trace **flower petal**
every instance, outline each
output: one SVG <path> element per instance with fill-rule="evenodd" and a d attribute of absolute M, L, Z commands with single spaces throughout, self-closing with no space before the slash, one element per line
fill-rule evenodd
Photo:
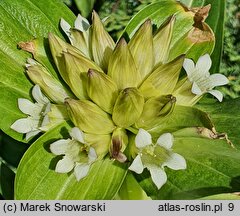
<path fill-rule="evenodd" d="M 46 98 L 48 97 L 45 97 L 42 93 L 40 88 L 39 85 L 35 85 L 32 90 L 32 95 L 35 100 L 39 103 L 41 104 L 45 104 L 49 102 L 51 102 Z"/>
<path fill-rule="evenodd" d="M 186 59 L 188 58 L 184 59 L 183 66 L 183 67 L 185 70 L 188 76 L 191 77 L 192 74 L 195 70 L 195 66 L 194 62 L 190 59 Z"/>
<path fill-rule="evenodd" d="M 201 90 L 196 82 L 193 82 L 192 89 L 193 90 L 191 90 L 193 94 L 200 95 L 201 95 L 205 92 L 201 92 L 203 91 Z"/>
<path fill-rule="evenodd" d="M 74 166 L 74 162 L 71 160 L 72 159 L 66 156 L 64 156 L 63 159 L 59 160 L 56 166 L 55 171 L 59 173 L 66 173 L 70 172 L 73 168 Z"/>
<path fill-rule="evenodd" d="M 159 138 L 158 137 L 157 144 L 165 148 L 166 149 L 171 149 L 171 148 L 173 144 L 173 139 L 174 139 L 172 134 L 170 133 L 166 133 L 162 134 Z"/>
<path fill-rule="evenodd" d="M 87 31 L 90 26 L 90 25 L 87 19 L 83 17 L 79 14 L 78 15 L 74 23 L 74 28 L 75 28 L 81 31 L 82 32 L 83 32 Z"/>
<path fill-rule="evenodd" d="M 70 134 L 71 137 L 76 140 L 79 141 L 79 142 L 84 144 L 85 143 L 84 138 L 84 133 L 77 127 L 75 127 L 71 129 Z"/>
<path fill-rule="evenodd" d="M 19 98 L 18 101 L 18 106 L 20 110 L 24 113 L 32 116 L 36 116 L 40 114 L 41 112 L 41 106 L 39 106 L 33 103 L 27 99 L 21 98 Z"/>
<path fill-rule="evenodd" d="M 27 133 L 33 130 L 36 130 L 37 129 L 38 121 L 35 120 L 31 117 L 26 117 L 28 118 L 23 118 L 19 119 L 16 121 L 10 126 L 11 128 L 12 129 L 18 132 L 19 133 Z"/>
<path fill-rule="evenodd" d="M 85 163 L 77 163 L 74 169 L 74 174 L 77 180 L 78 181 L 79 181 L 87 175 L 89 171 L 90 167 L 90 165 Z"/>
<path fill-rule="evenodd" d="M 68 37 L 70 40 L 71 42 L 71 36 L 70 31 L 71 27 L 69 23 L 67 22 L 62 18 L 60 20 L 60 26 L 64 32 Z"/>
<path fill-rule="evenodd" d="M 186 161 L 183 156 L 180 155 L 176 153 L 172 153 L 166 162 L 163 162 L 165 163 L 161 166 L 166 166 L 174 170 L 186 169 Z"/>
<path fill-rule="evenodd" d="M 229 83 L 229 80 L 224 75 L 220 74 L 213 74 L 209 77 L 211 84 L 211 88 L 214 88 L 216 86 L 220 86 L 225 85 Z"/>
<path fill-rule="evenodd" d="M 90 163 L 94 162 L 97 158 L 97 156 L 96 152 L 94 148 L 90 147 L 88 154 L 89 162 Z"/>
<path fill-rule="evenodd" d="M 150 172 L 152 180 L 159 190 L 164 184 L 165 184 L 167 180 L 167 176 L 165 172 L 162 168 L 156 166 L 152 166 L 148 168 Z"/>
<path fill-rule="evenodd" d="M 208 73 L 209 69 L 210 70 L 212 63 L 211 59 L 209 55 L 210 54 L 206 54 L 202 56 L 198 59 L 198 60 L 196 64 L 196 68 L 200 71 L 201 71 L 202 74 Z"/>
<path fill-rule="evenodd" d="M 26 138 L 25 136 L 26 140 L 28 140 L 32 137 L 36 135 L 42 131 L 40 130 L 33 130 L 35 131 L 31 131 L 27 133 L 26 134 Z"/>
<path fill-rule="evenodd" d="M 128 169 L 133 171 L 139 174 L 143 172 L 144 167 L 142 163 L 140 155 L 137 155 L 136 157 L 129 168 Z"/>
<path fill-rule="evenodd" d="M 221 103 L 223 99 L 223 95 L 220 91 L 216 90 L 212 90 L 208 91 L 208 92 L 218 99 Z"/>
<path fill-rule="evenodd" d="M 143 148 L 147 146 L 152 144 L 152 141 L 151 134 L 149 133 L 145 130 L 141 128 L 140 128 L 135 138 L 136 147 L 141 148 Z"/>
<path fill-rule="evenodd" d="M 67 147 L 70 141 L 70 139 L 64 140 L 66 139 L 63 139 L 56 141 L 51 144 L 50 145 L 50 149 L 53 154 L 57 155 L 61 155 L 66 153 Z"/>

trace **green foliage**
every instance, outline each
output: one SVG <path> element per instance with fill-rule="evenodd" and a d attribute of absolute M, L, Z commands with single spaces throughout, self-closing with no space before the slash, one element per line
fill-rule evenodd
<path fill-rule="evenodd" d="M 102 18 L 107 17 L 106 26 L 107 31 L 111 34 L 113 38 L 117 39 L 121 34 L 127 24 L 132 17 L 134 15 L 144 7 L 152 2 L 156 2 L 158 0 L 130 0 L 126 1 L 114 0 L 105 0 L 101 6 L 100 8 L 96 8 L 97 11 L 98 9 L 99 14 Z"/>
<path fill-rule="evenodd" d="M 240 96 L 240 17 L 239 10 L 240 4 L 239 0 L 228 0 L 230 1 L 226 1 L 226 16 L 225 31 L 224 46 L 223 55 L 220 72 L 224 74 L 229 77 L 230 83 L 228 87 L 224 87 L 220 88 L 228 97 L 235 98 Z"/>

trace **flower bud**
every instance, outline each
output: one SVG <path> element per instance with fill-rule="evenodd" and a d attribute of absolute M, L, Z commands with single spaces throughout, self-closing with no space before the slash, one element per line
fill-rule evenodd
<path fill-rule="evenodd" d="M 148 129 L 153 127 L 157 124 L 165 117 L 170 114 L 173 110 L 176 102 L 176 98 L 174 96 L 170 95 L 163 95 L 163 96 L 152 98 L 145 102 L 142 114 L 138 120 L 136 124 L 137 127 L 140 128 Z"/>
<path fill-rule="evenodd" d="M 144 103 L 144 99 L 140 92 L 135 88 L 126 88 L 120 92 L 113 109 L 113 114 L 112 116 L 114 123 L 120 127 L 126 128 L 132 125 L 137 121 L 140 116 L 142 112 Z"/>
<path fill-rule="evenodd" d="M 118 93 L 117 85 L 114 82 L 111 78 L 104 73 L 96 71 L 97 70 L 90 69 L 88 72 L 88 81 L 87 90 L 88 94 L 92 101 L 102 108 L 105 112 L 112 113 L 113 107 L 115 103 Z"/>
<path fill-rule="evenodd" d="M 80 99 L 88 99 L 87 88 L 87 73 L 90 68 L 100 71 L 103 71 L 96 64 L 87 58 L 80 54 L 78 55 L 77 53 L 73 52 L 69 51 L 71 52 L 64 52 L 63 54 L 65 62 L 66 67 L 66 71 L 64 80 L 69 86 L 75 95 Z"/>
<path fill-rule="evenodd" d="M 176 19 L 175 20 L 175 16 L 172 16 L 161 26 L 156 34 L 153 39 L 153 43 L 155 59 L 155 65 L 157 65 L 160 63 L 165 63 L 168 61 L 170 48 L 170 44 L 172 39 L 173 29 L 174 24 Z"/>
<path fill-rule="evenodd" d="M 75 100 L 69 98 L 65 100 L 70 117 L 75 126 L 76 126 L 86 133 L 97 134 L 108 134 L 112 132 L 114 130 L 115 126 L 111 119 L 111 116 L 103 111 L 102 109 L 95 104 L 87 100 Z"/>
<path fill-rule="evenodd" d="M 66 106 L 62 104 L 63 105 L 55 104 L 51 104 L 51 107 L 49 112 L 44 116 L 42 126 L 39 128 L 43 131 L 47 131 L 51 128 L 59 124 L 64 121 L 69 120 L 69 117 Z"/>
<path fill-rule="evenodd" d="M 133 56 L 137 69 L 140 73 L 141 79 L 143 79 L 152 71 L 153 63 L 154 65 L 153 46 L 152 25 L 151 21 L 148 19 L 138 30 L 134 35 L 129 42 L 129 48 Z"/>
<path fill-rule="evenodd" d="M 171 62 L 167 63 L 168 64 L 159 65 L 147 78 L 142 84 L 139 89 L 146 99 L 147 98 L 156 97 L 161 95 L 170 94 L 172 93 L 176 85 L 179 78 L 179 75 L 183 64 L 184 58 L 183 54 Z"/>
<path fill-rule="evenodd" d="M 115 82 L 118 86 L 119 90 L 130 87 L 137 87 L 141 80 L 140 74 L 136 67 L 133 57 L 128 47 L 128 45 L 124 39 L 122 38 L 118 43 L 109 61 L 108 74 Z"/>
<path fill-rule="evenodd" d="M 86 143 L 87 143 L 92 147 L 94 148 L 97 154 L 99 160 L 103 158 L 108 154 L 109 148 L 111 141 L 111 135 L 109 134 L 103 135 L 95 134 L 91 134 L 85 133 L 84 140 L 85 138 Z"/>
<path fill-rule="evenodd" d="M 89 45 L 89 30 L 88 30 L 90 26 L 88 22 L 85 18 L 80 15 L 78 15 L 75 21 L 74 28 L 71 28 L 70 24 L 66 22 L 63 18 L 61 18 L 60 23 L 60 25 L 62 29 L 68 37 L 72 45 L 80 50 L 85 56 L 90 58 Z"/>
<path fill-rule="evenodd" d="M 89 49 L 88 38 L 88 34 L 86 32 L 82 32 L 76 29 L 70 29 L 71 35 L 74 39 L 72 41 L 72 45 L 79 49 L 86 57 L 90 58 L 91 56 Z"/>
<path fill-rule="evenodd" d="M 92 54 L 95 62 L 105 71 L 106 71 L 108 67 L 108 63 L 109 59 L 112 54 L 115 44 L 113 40 L 106 30 L 104 28 L 103 24 L 98 15 L 95 11 L 93 11 L 92 16 L 92 33 L 91 37 L 92 43 Z"/>
<path fill-rule="evenodd" d="M 44 92 L 44 94 L 50 98 L 50 100 L 56 103 L 64 103 L 64 99 L 71 96 L 71 93 L 68 92 L 59 81 L 50 74 L 45 67 L 44 67 L 33 60 L 30 61 L 33 63 L 35 63 L 27 66 L 27 73 L 29 77 L 34 83 L 39 85 Z"/>
<path fill-rule="evenodd" d="M 126 133 L 125 129 L 121 128 L 116 128 L 113 132 L 111 141 L 110 150 L 110 157 L 117 160 L 122 163 L 126 161 L 127 159 L 127 158 L 123 153 L 124 149 L 125 151 L 126 146 L 128 143 L 128 137 Z"/>
<path fill-rule="evenodd" d="M 50 32 L 48 36 L 51 53 L 55 63 L 60 74 L 65 81 L 66 77 L 66 72 L 65 63 L 63 60 L 62 52 L 66 52 L 71 50 L 77 53 L 81 54 L 81 51 L 71 45 L 67 43 L 57 36 Z"/>

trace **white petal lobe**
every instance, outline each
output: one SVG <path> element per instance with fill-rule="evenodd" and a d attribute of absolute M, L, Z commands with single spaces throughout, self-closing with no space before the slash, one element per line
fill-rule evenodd
<path fill-rule="evenodd" d="M 137 147 L 139 148 L 143 148 L 147 146 L 152 144 L 152 140 L 150 132 L 149 134 L 146 130 L 140 128 L 137 135 L 136 134 L 135 142 Z"/>
<path fill-rule="evenodd" d="M 74 169 L 74 174 L 77 180 L 78 181 L 79 181 L 86 176 L 87 176 L 88 172 L 89 172 L 90 166 L 89 164 L 85 164 L 77 163 Z"/>
<path fill-rule="evenodd" d="M 223 95 L 220 91 L 216 90 L 209 90 L 211 91 L 207 91 L 219 100 L 219 102 L 222 102 L 223 98 Z"/>
<path fill-rule="evenodd" d="M 77 127 L 73 127 L 75 128 L 72 128 L 70 132 L 70 136 L 74 139 L 84 144 L 85 143 L 84 138 L 84 133 Z"/>
<path fill-rule="evenodd" d="M 170 133 L 166 133 L 162 134 L 159 138 L 158 137 L 157 144 L 165 148 L 166 149 L 171 149 L 171 148 L 173 144 L 173 135 Z"/>
<path fill-rule="evenodd" d="M 166 166 L 174 170 L 177 170 L 186 169 L 186 161 L 183 156 L 180 155 L 176 153 L 172 153 L 169 158 L 163 165 L 164 166 Z"/>
<path fill-rule="evenodd" d="M 210 70 L 212 63 L 211 59 L 209 55 L 210 54 L 206 54 L 202 56 L 201 56 L 198 60 L 196 64 L 196 68 L 202 72 L 204 74 L 208 73 L 209 69 Z"/>
<path fill-rule="evenodd" d="M 154 166 L 152 167 L 149 168 L 149 169 L 151 176 L 152 180 L 159 190 L 164 184 L 165 184 L 167 180 L 167 176 L 164 170 L 158 167 Z"/>
<path fill-rule="evenodd" d="M 139 174 L 143 172 L 144 167 L 142 163 L 141 157 L 138 155 L 136 157 L 129 168 L 128 169 L 133 171 Z"/>
<path fill-rule="evenodd" d="M 74 162 L 71 160 L 72 159 L 66 156 L 64 156 L 63 159 L 59 160 L 56 166 L 55 171 L 59 173 L 66 173 L 70 172 L 73 168 L 74 166 Z"/>
<path fill-rule="evenodd" d="M 61 155 L 66 153 L 67 147 L 69 145 L 70 139 L 64 140 L 66 139 L 62 139 L 60 140 L 59 140 L 51 144 L 50 147 L 51 152 L 56 155 Z"/>

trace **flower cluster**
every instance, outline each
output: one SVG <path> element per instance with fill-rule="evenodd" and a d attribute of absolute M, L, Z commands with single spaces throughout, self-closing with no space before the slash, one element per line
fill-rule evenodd
<path fill-rule="evenodd" d="M 222 75 L 216 74 L 210 76 L 209 72 L 211 61 L 209 55 L 202 56 L 194 67 L 193 60 L 187 59 L 182 55 L 173 60 L 169 60 L 169 53 L 175 20 L 175 16 L 172 17 L 154 33 L 149 19 L 143 23 L 128 42 L 122 37 L 116 44 L 105 30 L 102 22 L 96 12 L 93 12 L 91 25 L 87 20 L 79 15 L 76 20 L 73 28 L 62 18 L 60 25 L 72 44 L 67 43 L 54 34 L 49 33 L 49 43 L 52 56 L 59 73 L 64 83 L 60 82 L 40 61 L 29 59 L 27 66 L 27 75 L 36 86 L 32 89 L 33 96 L 37 103 L 33 105 L 29 100 L 19 99 L 19 107 L 21 111 L 29 116 L 25 119 L 21 119 L 12 124 L 12 128 L 21 133 L 27 133 L 27 138 L 41 131 L 45 131 L 58 123 L 69 118 L 75 126 L 70 133 L 71 139 L 56 141 L 49 147 L 54 155 L 63 155 L 63 159 L 57 163 L 56 172 L 64 173 L 74 170 L 75 177 L 79 180 L 86 176 L 93 162 L 104 157 L 109 153 L 110 157 L 120 162 L 131 161 L 133 153 L 125 154 L 132 148 L 127 148 L 129 144 L 129 135 L 135 135 L 135 146 L 137 150 L 137 155 L 129 168 L 137 173 L 141 173 L 145 167 L 149 170 L 154 183 L 159 189 L 166 181 L 166 175 L 164 171 L 164 165 L 176 170 L 186 168 L 186 163 L 183 157 L 171 150 L 173 139 L 171 134 L 167 133 L 160 136 L 156 144 L 152 144 L 151 136 L 147 131 L 159 125 L 163 119 L 170 117 L 176 105 L 194 105 L 204 93 L 208 92 L 215 96 L 221 101 L 222 97 L 218 91 L 212 89 L 216 86 L 227 84 L 227 79 Z M 187 76 L 179 78 L 182 67 L 186 70 Z M 37 96 L 36 91 L 40 94 L 40 87 L 46 96 Z"/>

